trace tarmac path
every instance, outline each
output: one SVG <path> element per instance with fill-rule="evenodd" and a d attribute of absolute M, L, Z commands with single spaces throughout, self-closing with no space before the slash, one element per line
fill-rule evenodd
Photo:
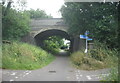
<path fill-rule="evenodd" d="M 108 75 L 109 73 L 108 74 L 109 69 L 104 69 L 89 71 L 83 70 L 79 70 L 72 67 L 74 66 L 72 66 L 68 56 L 67 57 L 66 53 L 62 53 L 57 55 L 55 60 L 48 65 L 40 69 L 34 70 L 8 70 L 4 69 L 2 70 L 1 68 L 2 72 L 2 81 L 97 81 L 101 80 L 101 75 L 104 76 Z"/>

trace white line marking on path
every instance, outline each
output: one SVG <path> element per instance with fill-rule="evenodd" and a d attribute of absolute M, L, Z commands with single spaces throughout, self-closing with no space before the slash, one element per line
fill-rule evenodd
<path fill-rule="evenodd" d="M 84 75 L 79 75 L 81 77 Z"/>
<path fill-rule="evenodd" d="M 14 77 L 17 78 L 19 77 Z"/>
<path fill-rule="evenodd" d="M 12 78 L 10 81 L 14 81 Z"/>
<path fill-rule="evenodd" d="M 27 76 L 29 73 L 26 73 Z"/>
<path fill-rule="evenodd" d="M 97 75 L 89 75 L 92 76 L 99 76 Z"/>
<path fill-rule="evenodd" d="M 76 75 L 77 78 L 79 75 Z"/>
<path fill-rule="evenodd" d="M 17 73 L 15 72 L 11 74 L 9 75 L 15 75 Z"/>
<path fill-rule="evenodd" d="M 76 77 L 77 80 L 79 80 L 79 77 Z"/>
<path fill-rule="evenodd" d="M 85 76 L 89 79 L 87 80 L 89 80 L 93 79 L 89 76 Z"/>
<path fill-rule="evenodd" d="M 26 75 L 23 75 L 24 78 Z"/>
<path fill-rule="evenodd" d="M 107 76 L 110 74 L 101 74 L 99 75 Z"/>

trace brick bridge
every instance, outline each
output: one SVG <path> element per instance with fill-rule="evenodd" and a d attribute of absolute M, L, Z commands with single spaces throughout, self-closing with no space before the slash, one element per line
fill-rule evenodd
<path fill-rule="evenodd" d="M 54 35 L 59 36 L 60 36 L 69 40 L 70 40 L 70 50 L 73 52 L 84 48 L 85 47 L 84 40 L 81 40 L 78 35 L 78 37 L 75 37 L 71 35 L 69 35 L 68 30 L 69 27 L 65 24 L 64 20 L 60 18 L 49 18 L 47 19 L 32 19 L 30 24 L 31 28 L 31 29 L 30 33 L 23 38 L 22 41 L 32 44 L 36 44 L 35 45 L 43 47 L 43 40 L 44 40 L 49 37 L 52 36 L 56 36 Z"/>

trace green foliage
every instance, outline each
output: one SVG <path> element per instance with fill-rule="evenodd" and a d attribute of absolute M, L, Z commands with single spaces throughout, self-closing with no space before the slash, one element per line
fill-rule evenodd
<path fill-rule="evenodd" d="M 54 58 L 53 56 L 40 48 L 35 46 L 24 43 L 16 42 L 11 43 L 13 44 L 3 44 L 2 51 L 3 56 L 2 57 L 2 61 L 3 65 L 2 63 L 2 68 L 9 69 L 30 69 L 28 70 L 40 68 L 50 63 Z"/>
<path fill-rule="evenodd" d="M 86 56 L 86 54 L 84 52 L 80 51 L 76 52 L 71 55 L 71 60 L 75 66 L 76 67 L 79 69 L 90 70 L 100 69 L 105 68 L 105 65 L 102 63 L 104 62 L 102 62 L 90 57 L 91 56 Z"/>
<path fill-rule="evenodd" d="M 112 67 L 110 71 L 108 76 L 101 76 L 102 78 L 101 82 L 102 80 L 103 82 L 104 83 L 104 81 L 112 81 L 112 83 L 114 82 L 117 83 L 115 82 L 119 80 L 118 77 L 119 77 L 118 74 L 118 67 Z"/>
<path fill-rule="evenodd" d="M 28 15 L 26 13 L 18 11 L 14 9 L 10 8 L 7 14 L 5 16 L 3 11 L 2 20 L 2 27 L 3 39 L 6 40 L 15 40 L 20 39 L 20 38 L 28 33 L 30 28 L 29 25 L 29 20 L 30 20 Z M 5 8 L 7 7 L 3 7 L 3 10 L 7 9 Z"/>
<path fill-rule="evenodd" d="M 97 69 L 108 68 L 113 67 L 117 67 L 118 65 L 118 54 L 117 50 L 113 50 L 109 49 L 100 43 L 97 42 L 94 48 L 95 49 L 89 50 L 89 51 L 87 55 L 82 51 L 76 52 L 71 55 L 71 59 L 72 61 L 78 68 L 83 69 L 90 70 Z"/>
<path fill-rule="evenodd" d="M 16 8 L 10 8 L 12 7 L 7 8 L 6 6 L 2 5 L 0 5 L 1 8 L 2 6 L 2 22 L 3 38 L 5 40 L 18 40 L 25 35 L 30 31 L 30 27 L 29 25 L 30 21 L 30 17 L 31 19 L 36 18 L 52 18 L 52 16 L 46 14 L 45 11 L 39 9 L 35 10 L 31 9 L 32 10 L 26 10 L 22 11 L 20 10 L 16 10 Z"/>
<path fill-rule="evenodd" d="M 52 36 L 50 37 L 46 40 L 44 40 L 44 49 L 54 54 L 58 53 L 60 48 L 60 47 L 64 45 L 64 43 L 61 37 L 57 36 Z"/>
<path fill-rule="evenodd" d="M 95 41 L 94 44 L 94 49 L 89 50 L 89 55 L 94 58 L 101 61 L 104 61 L 105 58 L 108 58 L 108 56 L 114 56 L 112 57 L 117 56 L 118 58 L 118 53 L 117 49 L 110 49 L 104 44 L 97 41 Z"/>
<path fill-rule="evenodd" d="M 39 9 L 35 10 L 33 9 L 29 9 L 31 10 L 26 10 L 26 11 L 30 16 L 31 20 L 32 19 L 45 18 L 52 18 L 52 16 L 51 15 L 47 15 L 45 11 Z"/>
<path fill-rule="evenodd" d="M 117 37 L 118 39 L 117 32 L 118 22 L 117 18 L 118 8 L 117 10 L 118 3 L 112 2 L 114 3 L 109 2 L 103 3 L 89 3 L 91 2 L 85 3 L 87 2 L 83 3 L 78 3 L 68 2 L 67 4 L 66 2 L 64 6 L 63 4 L 63 6 L 60 11 L 61 11 L 63 17 L 70 28 L 69 29 L 69 33 L 71 33 L 73 35 L 77 35 L 82 34 L 87 30 L 89 30 L 91 34 L 89 35 L 94 39 L 95 41 L 95 39 L 100 41 L 101 42 L 107 43 L 105 44 L 112 48 L 115 47 L 117 48 L 118 47 L 117 42 Z"/>

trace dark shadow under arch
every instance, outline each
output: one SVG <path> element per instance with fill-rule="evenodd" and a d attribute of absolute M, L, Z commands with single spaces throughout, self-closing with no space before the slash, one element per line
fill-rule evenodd
<path fill-rule="evenodd" d="M 59 36 L 66 39 L 71 41 L 70 36 L 67 32 L 60 30 L 54 29 L 50 29 L 52 30 L 47 30 L 40 33 L 35 36 L 34 38 L 37 45 L 38 47 L 39 45 L 42 49 L 44 46 L 43 41 L 47 39 L 48 37 L 53 36 Z"/>

